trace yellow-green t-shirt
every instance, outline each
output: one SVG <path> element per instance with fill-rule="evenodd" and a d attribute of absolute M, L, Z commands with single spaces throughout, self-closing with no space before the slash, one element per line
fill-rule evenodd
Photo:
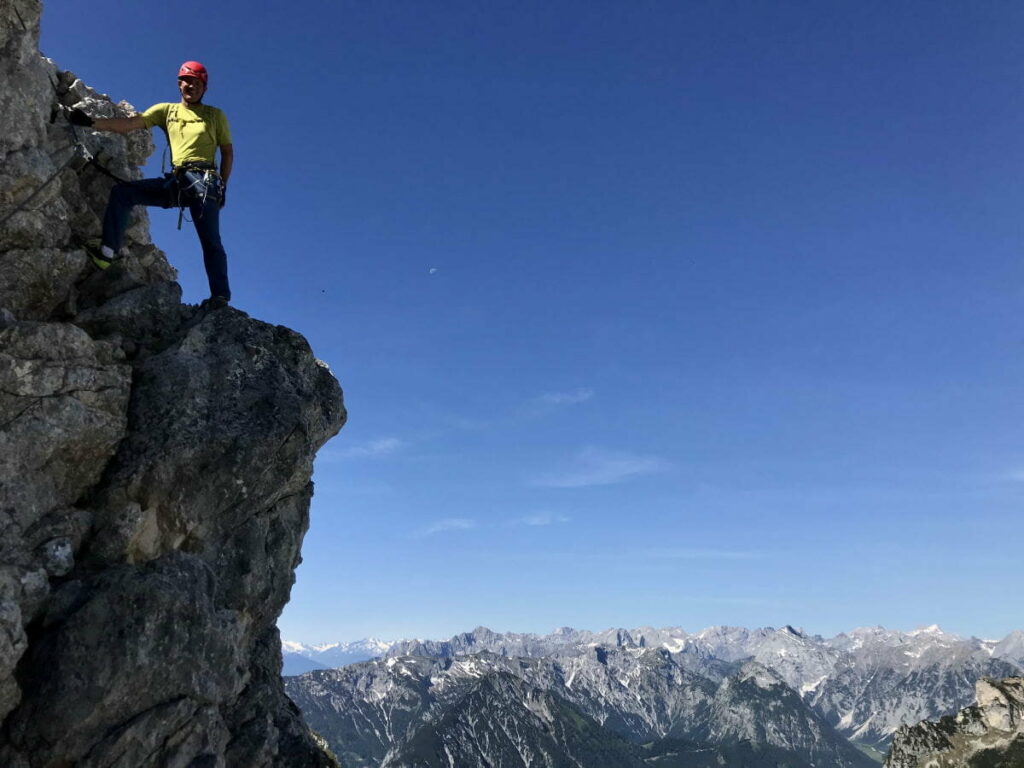
<path fill-rule="evenodd" d="M 189 108 L 177 103 L 160 103 L 150 107 L 142 115 L 148 127 L 158 126 L 166 130 L 174 166 L 190 163 L 206 163 L 215 164 L 216 147 L 233 144 L 226 115 L 218 108 L 201 104 Z"/>

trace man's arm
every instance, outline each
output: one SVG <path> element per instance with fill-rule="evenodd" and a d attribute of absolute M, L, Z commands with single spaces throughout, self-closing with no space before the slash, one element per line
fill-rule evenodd
<path fill-rule="evenodd" d="M 144 119 L 140 114 L 132 117 L 124 118 L 94 119 L 92 127 L 97 130 L 106 131 L 125 134 L 133 131 L 148 128 Z"/>
<path fill-rule="evenodd" d="M 221 155 L 220 175 L 225 185 L 229 178 L 232 170 L 234 157 L 232 144 L 226 144 L 219 147 Z"/>
<path fill-rule="evenodd" d="M 228 144 L 219 146 L 221 156 L 220 174 L 222 181 L 222 189 L 220 207 L 223 208 L 226 203 L 226 189 L 228 180 L 232 171 L 234 155 L 233 154 L 233 145 Z"/>

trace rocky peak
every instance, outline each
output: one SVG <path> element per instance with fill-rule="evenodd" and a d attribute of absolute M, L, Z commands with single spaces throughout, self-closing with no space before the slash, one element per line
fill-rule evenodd
<path fill-rule="evenodd" d="M 57 106 L 80 106 L 95 116 L 126 116 L 133 108 L 101 95 L 38 53 L 39 0 L 0 0 L 0 722 L 0 765 L 15 768 L 74 765 L 85 768 L 330 766 L 334 761 L 318 747 L 282 689 L 277 619 L 288 597 L 308 520 L 313 456 L 342 427 L 346 416 L 339 384 L 299 334 L 226 307 L 212 311 L 182 304 L 174 270 L 149 238 L 147 214 L 138 209 L 127 233 L 128 258 L 102 273 L 92 267 L 80 245 L 97 234 L 112 181 L 88 157 L 121 178 L 134 178 L 154 146 L 144 131 L 126 137 L 69 128 Z"/>
<path fill-rule="evenodd" d="M 941 718 L 938 722 L 925 721 L 913 726 L 904 726 L 897 731 L 885 764 L 886 768 L 1011 768 L 1024 764 L 1024 678 L 1014 677 L 1000 680 L 982 679 L 976 683 L 977 703 L 962 710 L 956 715 Z"/>
<path fill-rule="evenodd" d="M 744 683 L 752 683 L 758 687 L 766 690 L 786 685 L 785 680 L 775 671 L 756 662 L 749 662 L 743 665 L 736 676 L 726 681 L 727 686 L 733 681 Z"/>
<path fill-rule="evenodd" d="M 1022 722 L 1024 715 L 1024 678 L 1012 678 L 1000 681 L 988 679 L 979 680 L 976 685 L 977 705 L 981 712 L 981 720 L 987 728 L 1007 732 L 1015 730 L 1024 730 Z"/>
<path fill-rule="evenodd" d="M 1024 631 L 1018 630 L 1012 632 L 1000 641 L 996 643 L 992 646 L 992 655 L 996 658 L 1001 658 L 1014 663 L 1024 668 Z"/>

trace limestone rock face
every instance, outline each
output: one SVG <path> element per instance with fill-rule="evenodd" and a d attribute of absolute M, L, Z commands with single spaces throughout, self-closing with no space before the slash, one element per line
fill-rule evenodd
<path fill-rule="evenodd" d="M 317 449 L 342 427 L 346 416 L 339 384 L 296 332 L 260 322 L 231 307 L 210 311 L 182 304 L 173 268 L 149 239 L 147 215 L 138 208 L 127 235 L 124 260 L 102 273 L 91 266 L 80 245 L 98 234 L 112 180 L 87 162 L 82 147 L 120 178 L 133 178 L 154 146 L 145 131 L 126 137 L 80 129 L 73 133 L 56 106 L 78 106 L 95 116 L 127 116 L 133 107 L 112 102 L 38 54 L 39 0 L 0 0 L 0 723 L 0 765 L 11 768 L 157 768 L 263 768 L 335 765 L 313 738 L 283 690 L 276 620 L 287 601 L 308 520 L 313 459 Z"/>
<path fill-rule="evenodd" d="M 73 73 L 62 71 L 38 53 L 38 35 L 41 10 L 39 0 L 0 0 L 0 159 L 0 253 L 0 307 L 11 311 L 18 320 L 66 319 L 76 313 L 80 302 L 94 303 L 108 297 L 113 282 L 116 292 L 150 283 L 171 281 L 177 276 L 162 253 L 149 242 L 147 213 L 138 207 L 125 236 L 126 247 L 132 254 L 112 278 L 87 280 L 92 270 L 80 245 L 99 234 L 106 197 L 114 181 L 87 161 L 86 151 L 119 179 L 140 178 L 137 168 L 154 150 L 153 140 L 145 130 L 125 136 L 73 127 L 55 111 L 60 106 L 82 108 L 95 117 L 120 117 L 135 113 L 127 102 L 117 104 L 83 84 Z"/>
<path fill-rule="evenodd" d="M 1018 768 L 1024 764 L 1024 678 L 1015 677 L 1001 680 L 983 679 L 976 684 L 977 704 L 962 710 L 956 715 L 942 718 L 937 722 L 926 721 L 914 726 L 904 726 L 897 732 L 885 764 L 886 768 Z"/>

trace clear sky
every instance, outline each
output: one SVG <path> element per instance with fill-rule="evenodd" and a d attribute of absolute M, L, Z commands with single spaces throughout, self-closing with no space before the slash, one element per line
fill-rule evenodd
<path fill-rule="evenodd" d="M 44 16 L 43 51 L 98 89 L 139 107 L 177 99 L 175 75 L 181 60 L 200 59 L 212 73 L 207 102 L 227 110 L 234 134 L 236 166 L 222 223 L 236 307 L 302 332 L 344 385 L 351 422 L 317 459 L 311 526 L 293 594 L 279 625 L 285 638 L 311 642 L 377 637 L 445 637 L 481 624 L 506 632 L 620 626 L 794 625 L 825 634 L 874 623 L 905 630 L 924 624 L 990 638 L 1024 626 L 1022 532 L 1024 331 L 1024 5 L 1011 2 L 522 0 L 340 0 L 336 2 L 130 2 L 51 0 Z M 205 298 L 205 278 L 194 232 L 174 232 L 174 212 L 154 211 L 153 236 L 179 270 L 187 301 Z"/>

